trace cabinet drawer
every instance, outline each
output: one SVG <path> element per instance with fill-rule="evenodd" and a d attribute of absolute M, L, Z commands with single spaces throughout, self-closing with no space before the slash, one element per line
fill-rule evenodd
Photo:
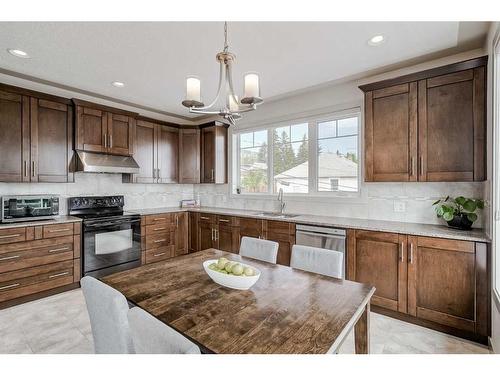
<path fill-rule="evenodd" d="M 210 214 L 200 213 L 199 216 L 199 220 L 200 222 L 204 222 L 215 223 L 216 217 L 216 215 Z"/>
<path fill-rule="evenodd" d="M 27 295 L 73 283 L 73 260 L 60 262 L 47 265 L 20 270 L 0 274 L 0 302 L 17 298 Z"/>
<path fill-rule="evenodd" d="M 171 245 L 170 246 L 166 246 L 147 250 L 145 253 L 146 259 L 146 264 L 162 261 L 170 258 L 174 256 L 174 247 L 175 246 Z"/>
<path fill-rule="evenodd" d="M 174 243 L 174 236 L 173 232 L 171 232 L 167 231 L 167 232 L 160 233 L 153 235 L 146 236 L 146 250 L 162 247 L 175 244 Z"/>
<path fill-rule="evenodd" d="M 5 244 L 10 243 L 21 242 L 26 240 L 26 227 L 22 227 L 20 228 L 14 228 L 0 229 L 0 244 Z"/>
<path fill-rule="evenodd" d="M 229 227 L 234 225 L 234 217 L 230 216 L 222 215 L 218 215 L 217 218 L 217 222 L 220 227 Z"/>
<path fill-rule="evenodd" d="M 164 214 L 150 215 L 146 216 L 145 221 L 146 225 L 163 224 L 169 225 L 173 225 L 174 223 L 174 214 L 168 213 L 170 214 Z"/>
<path fill-rule="evenodd" d="M 165 223 L 160 223 L 158 224 L 150 225 L 146 226 L 146 235 L 153 235 L 165 232 L 170 232 L 173 228 L 173 226 L 169 224 Z"/>
<path fill-rule="evenodd" d="M 63 223 L 65 224 L 61 224 L 47 225 L 43 226 L 43 238 L 51 238 L 65 236 L 73 235 L 74 231 L 74 227 L 73 223 Z"/>
<path fill-rule="evenodd" d="M 0 245 L 0 273 L 31 267 L 73 259 L 73 253 L 74 249 L 73 236 L 69 236 L 52 239 L 40 240 L 4 245 Z"/>

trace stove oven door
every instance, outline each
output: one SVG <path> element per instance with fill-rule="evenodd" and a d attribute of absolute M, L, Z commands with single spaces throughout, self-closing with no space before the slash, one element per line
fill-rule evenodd
<path fill-rule="evenodd" d="M 103 221 L 85 221 L 83 226 L 84 230 L 83 247 L 83 275 L 101 276 L 130 268 L 140 266 L 141 245 L 140 218 L 120 218 L 118 219 L 110 219 Z"/>

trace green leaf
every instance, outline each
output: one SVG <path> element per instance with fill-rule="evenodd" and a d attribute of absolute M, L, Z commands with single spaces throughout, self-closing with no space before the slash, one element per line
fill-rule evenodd
<path fill-rule="evenodd" d="M 433 206 L 439 204 L 441 201 L 441 199 L 440 199 L 436 201 L 432 204 Z"/>
<path fill-rule="evenodd" d="M 483 200 L 481 199 L 477 199 L 476 202 L 478 208 L 480 209 L 484 209 L 484 207 L 485 205 Z"/>
<path fill-rule="evenodd" d="M 450 212 L 445 212 L 443 215 L 443 219 L 447 221 L 451 221 L 453 218 L 453 214 Z"/>
<path fill-rule="evenodd" d="M 465 204 L 466 200 L 466 198 L 462 196 L 461 196 L 454 198 L 455 203 L 456 203 L 461 206 L 463 206 Z"/>
<path fill-rule="evenodd" d="M 474 213 L 469 213 L 468 212 L 467 217 L 471 222 L 475 222 L 477 219 L 478 218 L 476 214 Z"/>
<path fill-rule="evenodd" d="M 465 211 L 467 211 L 472 212 L 476 210 L 477 206 L 476 202 L 472 199 L 466 199 L 463 205 Z"/>
<path fill-rule="evenodd" d="M 455 208 L 450 206 L 444 205 L 442 207 L 444 213 L 449 213 L 453 214 L 455 212 Z"/>
<path fill-rule="evenodd" d="M 443 207 L 444 206 L 437 206 L 435 210 L 438 217 L 442 217 L 444 212 Z"/>

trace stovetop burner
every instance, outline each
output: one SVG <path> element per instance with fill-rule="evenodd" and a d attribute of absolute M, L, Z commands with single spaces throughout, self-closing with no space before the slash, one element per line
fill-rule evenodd
<path fill-rule="evenodd" d="M 124 196 L 88 196 L 86 197 L 72 197 L 68 199 L 68 203 L 69 215 L 78 217 L 84 220 L 107 218 L 138 216 L 138 214 L 128 212 L 123 210 L 124 202 Z"/>

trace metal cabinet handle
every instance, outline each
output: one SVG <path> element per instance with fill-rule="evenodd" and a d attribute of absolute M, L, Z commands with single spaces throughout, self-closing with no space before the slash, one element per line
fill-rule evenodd
<path fill-rule="evenodd" d="M 107 148 L 107 135 L 105 134 L 103 134 L 103 140 L 104 148 Z"/>
<path fill-rule="evenodd" d="M 422 177 L 424 174 L 423 158 L 423 157 L 424 156 L 420 156 L 419 160 L 420 174 Z"/>
<path fill-rule="evenodd" d="M 214 230 L 215 229 L 211 228 L 211 240 L 214 241 Z"/>
<path fill-rule="evenodd" d="M 155 240 L 154 243 L 159 243 L 167 241 L 166 239 L 161 239 L 163 240 Z"/>
<path fill-rule="evenodd" d="M 229 223 L 230 221 L 231 220 L 225 219 L 219 219 L 219 222 Z"/>
<path fill-rule="evenodd" d="M 6 286 L 0 287 L 0 290 L 3 290 L 12 288 L 16 287 L 20 285 L 19 283 L 14 283 L 16 284 L 11 284 Z"/>
<path fill-rule="evenodd" d="M 399 257 L 401 262 L 404 262 L 404 242 L 402 241 L 400 245 L 400 255 Z"/>
<path fill-rule="evenodd" d="M 53 274 L 55 275 L 50 275 L 49 278 L 54 278 L 64 276 L 69 274 L 69 272 L 61 272 L 63 273 Z"/>
<path fill-rule="evenodd" d="M 13 259 L 20 258 L 20 255 L 13 255 L 15 256 L 11 256 L 0 258 L 0 261 L 4 261 Z"/>
<path fill-rule="evenodd" d="M 63 229 L 49 229 L 49 233 L 63 232 L 66 231 L 70 230 L 70 228 L 65 228 Z"/>
<path fill-rule="evenodd" d="M 112 135 L 110 134 L 108 135 L 109 139 L 109 148 L 112 148 Z"/>
<path fill-rule="evenodd" d="M 161 252 L 163 253 L 153 254 L 154 257 L 156 257 L 166 254 L 165 252 Z"/>
<path fill-rule="evenodd" d="M 179 216 L 176 216 L 176 227 L 179 227 Z"/>
<path fill-rule="evenodd" d="M 215 241 L 218 241 L 219 237 L 218 233 L 218 229 L 214 229 L 215 235 Z"/>
<path fill-rule="evenodd" d="M 25 159 L 24 164 L 24 176 L 27 177 L 28 177 L 27 165 L 27 161 Z"/>
<path fill-rule="evenodd" d="M 410 243 L 410 252 L 408 260 L 410 264 L 413 264 L 413 243 Z"/>
<path fill-rule="evenodd" d="M 162 217 L 158 218 L 153 218 L 153 221 L 157 221 L 166 220 L 166 218 Z"/>
<path fill-rule="evenodd" d="M 159 231 L 167 229 L 165 228 L 167 227 L 162 227 L 160 228 L 154 228 L 153 231 Z"/>
<path fill-rule="evenodd" d="M 69 250 L 69 247 L 64 247 L 62 248 L 52 249 L 47 252 L 52 253 L 62 251 Z"/>
<path fill-rule="evenodd" d="M 157 179 L 160 179 L 160 173 L 161 169 L 159 167 L 157 170 Z"/>
<path fill-rule="evenodd" d="M 214 169 L 211 169 L 211 180 L 213 183 L 214 179 Z"/>
<path fill-rule="evenodd" d="M 209 220 L 209 217 L 200 216 L 200 219 L 205 220 Z"/>
<path fill-rule="evenodd" d="M 21 234 L 13 234 L 11 235 L 6 235 L 0 236 L 0 239 L 12 238 L 21 236 Z"/>
<path fill-rule="evenodd" d="M 32 177 L 35 177 L 35 161 L 32 161 Z"/>
<path fill-rule="evenodd" d="M 410 159 L 410 176 L 413 176 L 415 172 L 415 159 L 416 158 L 412 157 Z"/>

